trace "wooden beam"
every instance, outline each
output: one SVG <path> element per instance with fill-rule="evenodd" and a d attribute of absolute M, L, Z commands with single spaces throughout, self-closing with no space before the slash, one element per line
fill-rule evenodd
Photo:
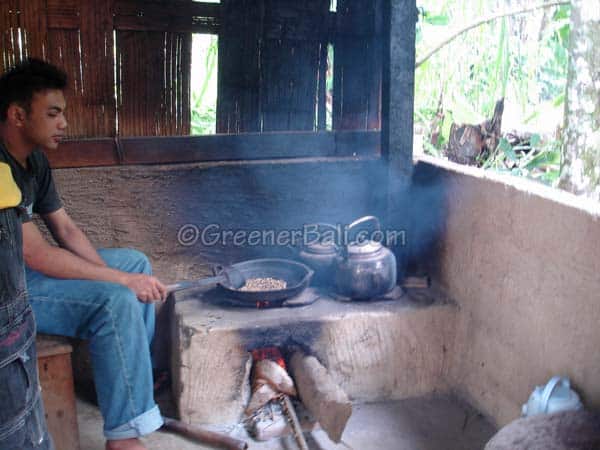
<path fill-rule="evenodd" d="M 106 166 L 124 164 L 157 164 L 214 161 L 317 157 L 377 157 L 380 153 L 380 133 L 369 131 L 351 131 L 347 132 L 323 132 L 255 133 L 223 135 L 150 137 L 106 138 L 71 140 L 63 142 L 57 150 L 46 150 L 52 168 L 64 168 Z"/>
<path fill-rule="evenodd" d="M 116 0 L 115 5 L 114 27 L 118 30 L 188 32 L 199 33 L 217 33 L 219 28 L 221 6 L 217 4 L 201 3 L 195 2 L 191 3 L 179 3 L 175 6 L 169 7 L 162 3 L 151 2 L 143 0 Z"/>
<path fill-rule="evenodd" d="M 98 166 L 109 166 L 119 164 L 119 158 L 115 139 L 111 138 L 99 138 L 95 139 L 83 139 L 63 142 L 57 150 L 45 150 L 52 168 L 68 168 Z"/>
<path fill-rule="evenodd" d="M 381 154 L 381 133 L 378 131 L 360 131 L 339 131 L 333 132 L 335 138 L 336 156 L 356 156 L 379 155 Z"/>
<path fill-rule="evenodd" d="M 174 163 L 179 162 L 269 159 L 278 158 L 352 156 L 376 155 L 378 151 L 377 145 L 379 138 L 378 133 L 359 132 L 339 133 L 291 132 L 287 133 L 255 133 L 224 135 L 212 135 L 188 137 L 157 137 L 121 138 L 124 164 Z"/>

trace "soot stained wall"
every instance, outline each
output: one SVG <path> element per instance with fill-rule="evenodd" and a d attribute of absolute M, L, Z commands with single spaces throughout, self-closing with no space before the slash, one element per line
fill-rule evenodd
<path fill-rule="evenodd" d="M 303 224 L 321 221 L 345 224 L 366 213 L 380 215 L 385 198 L 385 173 L 377 160 L 358 161 L 350 160 L 333 162 L 303 160 L 293 162 L 213 163 L 160 166 L 142 166 L 54 170 L 54 176 L 67 210 L 98 247 L 133 247 L 146 253 L 152 261 L 156 275 L 167 283 L 209 275 L 209 263 L 230 263 L 256 256 L 271 256 L 292 257 L 292 252 L 283 246 L 251 247 L 236 247 L 231 244 L 210 246 L 202 245 L 183 246 L 178 241 L 178 232 L 183 225 L 190 224 L 202 229 L 209 225 L 224 230 L 289 230 L 301 228 Z M 166 311 L 160 311 L 157 329 L 157 350 L 163 362 L 167 334 Z"/>

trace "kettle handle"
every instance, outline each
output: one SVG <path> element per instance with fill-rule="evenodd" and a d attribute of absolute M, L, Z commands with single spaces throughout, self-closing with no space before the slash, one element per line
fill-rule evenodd
<path fill-rule="evenodd" d="M 340 232 L 339 228 L 335 225 L 329 223 L 321 222 L 316 222 L 307 225 L 310 226 L 317 226 L 317 232 L 322 229 L 326 229 L 333 230 L 336 236 L 334 239 L 333 245 L 337 250 L 339 246 L 337 244 L 340 238 L 339 234 Z M 322 236 L 319 234 L 318 242 L 321 242 Z M 302 247 L 306 246 L 306 242 L 302 242 Z"/>
<path fill-rule="evenodd" d="M 570 383 L 568 378 L 564 378 L 559 376 L 555 376 L 550 379 L 546 385 L 542 394 L 541 405 L 541 409 L 545 414 L 547 411 L 548 403 L 552 394 L 556 387 L 560 384 L 567 388 L 570 388 Z"/>
<path fill-rule="evenodd" d="M 381 231 L 381 225 L 379 219 L 375 216 L 370 215 L 372 216 L 365 216 L 358 219 L 354 221 L 347 226 L 346 232 L 350 235 L 350 230 L 355 227 L 357 226 L 365 223 L 371 221 L 375 222 L 377 231 Z"/>
<path fill-rule="evenodd" d="M 374 221 L 377 225 L 377 230 L 380 231 L 381 229 L 381 225 L 379 219 L 375 216 L 364 216 L 354 221 L 350 224 L 348 226 L 348 231 L 354 227 L 369 221 Z"/>

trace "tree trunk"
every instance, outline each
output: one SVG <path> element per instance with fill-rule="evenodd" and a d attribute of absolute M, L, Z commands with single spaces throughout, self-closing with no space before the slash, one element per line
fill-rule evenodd
<path fill-rule="evenodd" d="M 576 194 L 583 194 L 600 201 L 600 0 L 572 0 L 569 68 L 567 86 L 567 98 L 565 104 L 565 141 L 563 147 L 563 163 L 560 187 Z"/>

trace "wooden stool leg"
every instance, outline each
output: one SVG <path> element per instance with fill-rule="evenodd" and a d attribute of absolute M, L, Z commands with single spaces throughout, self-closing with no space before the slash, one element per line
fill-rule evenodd
<path fill-rule="evenodd" d="M 39 375 L 47 421 L 49 431 L 54 441 L 56 449 L 65 450 L 79 450 L 80 448 L 75 396 L 70 353 L 63 353 L 46 356 L 38 356 L 38 363 Z"/>

